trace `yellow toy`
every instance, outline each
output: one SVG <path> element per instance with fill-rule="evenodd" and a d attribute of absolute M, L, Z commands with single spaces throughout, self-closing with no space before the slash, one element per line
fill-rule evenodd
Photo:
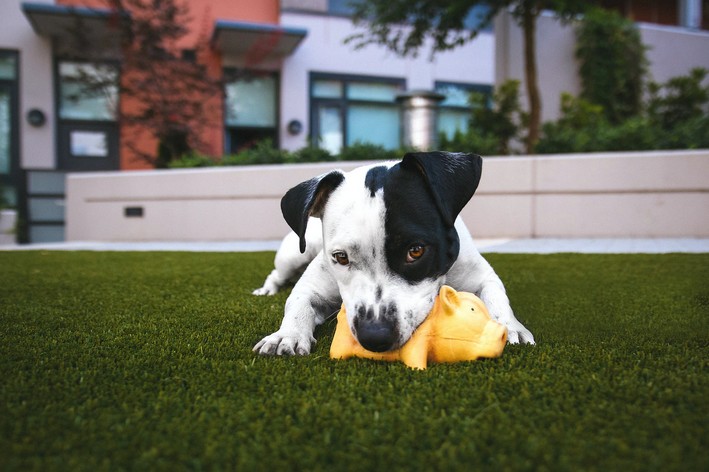
<path fill-rule="evenodd" d="M 492 320 L 483 302 L 472 293 L 456 291 L 450 287 L 443 285 L 440 290 L 429 315 L 414 333 L 408 342 L 398 350 L 380 353 L 368 351 L 359 344 L 352 334 L 347 321 L 344 305 L 337 316 L 337 325 L 330 351 L 330 357 L 334 359 L 346 359 L 352 356 L 376 360 L 395 361 L 400 360 L 409 367 L 417 369 L 426 369 L 428 361 L 442 363 L 474 360 L 480 357 L 497 357 L 501 355 L 507 341 L 507 328 Z"/>

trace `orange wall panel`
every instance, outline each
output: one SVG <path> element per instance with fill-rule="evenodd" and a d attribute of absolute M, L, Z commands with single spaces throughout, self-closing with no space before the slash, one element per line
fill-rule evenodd
<path fill-rule="evenodd" d="M 199 23 L 203 19 L 211 20 L 211 24 L 216 19 L 278 24 L 279 20 L 279 0 L 182 0 L 182 3 L 187 5 L 195 21 Z M 56 0 L 56 4 L 86 7 L 91 8 L 110 8 L 110 0 Z M 180 0 L 176 0 L 180 5 Z"/>

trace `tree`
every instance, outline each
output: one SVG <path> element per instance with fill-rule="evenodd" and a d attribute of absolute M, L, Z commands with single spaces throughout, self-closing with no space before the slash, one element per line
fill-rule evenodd
<path fill-rule="evenodd" d="M 122 108 L 122 123 L 133 129 L 148 131 L 158 142 L 158 149 L 141 149 L 137 142 L 125 141 L 138 156 L 159 167 L 164 167 L 170 161 L 193 149 L 205 152 L 210 148 L 204 140 L 204 130 L 211 125 L 220 126 L 220 118 L 214 124 L 214 116 L 221 117 L 219 102 L 215 103 L 208 98 L 219 97 L 222 92 L 221 82 L 209 71 L 205 58 L 209 51 L 209 40 L 204 33 L 192 45 L 185 40 L 189 32 L 188 26 L 191 20 L 188 4 L 185 0 L 108 0 L 110 6 L 117 12 L 128 12 L 130 21 L 124 22 L 123 67 L 126 72 L 121 85 L 121 96 L 132 101 L 132 106 Z"/>
<path fill-rule="evenodd" d="M 109 24 L 121 38 L 119 51 L 115 52 L 105 44 L 92 45 L 83 37 L 81 24 L 78 20 L 72 32 L 74 44 L 64 45 L 64 55 L 70 54 L 76 58 L 101 61 L 107 53 L 117 55 L 121 69 L 121 79 L 119 85 L 121 104 L 117 111 L 117 119 L 121 128 L 121 141 L 136 157 L 157 167 L 166 167 L 169 162 L 192 150 L 209 154 L 210 145 L 204 140 L 205 130 L 220 128 L 222 112 L 220 98 L 223 90 L 219 73 L 211 70 L 208 64 L 209 38 L 203 33 L 196 40 L 188 38 L 191 19 L 187 0 L 102 0 L 113 14 Z M 115 75 L 91 73 L 81 77 L 85 94 L 98 93 L 110 87 L 116 87 Z M 115 69 L 110 63 L 108 69 Z"/>
<path fill-rule="evenodd" d="M 488 26 L 499 12 L 509 9 L 524 33 L 524 51 L 525 79 L 529 104 L 529 117 L 526 150 L 531 153 L 539 137 L 541 117 L 541 99 L 537 81 L 536 46 L 535 36 L 537 19 L 544 8 L 555 10 L 558 17 L 566 20 L 583 10 L 588 2 L 580 0 L 361 0 L 354 4 L 355 11 L 354 18 L 355 24 L 366 27 L 368 31 L 347 38 L 359 48 L 369 44 L 380 44 L 401 55 L 416 55 L 428 38 L 432 39 L 432 54 L 460 46 L 473 39 Z M 476 7 L 483 13 L 478 14 L 479 24 L 472 28 L 467 28 L 464 21 Z"/>

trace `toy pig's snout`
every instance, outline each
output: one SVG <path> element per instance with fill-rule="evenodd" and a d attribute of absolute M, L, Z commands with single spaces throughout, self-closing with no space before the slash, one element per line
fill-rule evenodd
<path fill-rule="evenodd" d="M 499 325 L 501 329 L 500 343 L 504 346 L 507 342 L 507 332 L 508 334 L 507 328 L 501 325 Z"/>
<path fill-rule="evenodd" d="M 493 321 L 488 321 L 486 324 L 481 337 L 480 345 L 482 348 L 481 356 L 486 357 L 496 357 L 501 355 L 506 345 L 508 331 L 506 327 Z"/>

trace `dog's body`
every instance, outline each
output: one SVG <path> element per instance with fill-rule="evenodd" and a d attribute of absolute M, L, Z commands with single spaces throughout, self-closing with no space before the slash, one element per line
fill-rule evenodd
<path fill-rule="evenodd" d="M 509 342 L 534 343 L 533 336 L 514 316 L 501 280 L 475 247 L 471 236 L 458 214 L 472 196 L 479 183 L 482 161 L 476 154 L 408 153 L 402 161 L 362 167 L 347 173 L 335 171 L 302 183 L 289 191 L 281 201 L 284 217 L 294 231 L 285 238 L 276 256 L 274 270 L 254 295 L 270 295 L 301 275 L 286 303 L 284 316 L 280 329 L 258 343 L 253 350 L 262 354 L 308 354 L 314 341 L 313 330 L 344 303 L 350 328 L 361 345 L 371 351 L 382 352 L 402 347 L 426 317 L 441 286 L 445 283 L 460 291 L 474 292 L 483 300 L 493 318 L 509 328 Z"/>

